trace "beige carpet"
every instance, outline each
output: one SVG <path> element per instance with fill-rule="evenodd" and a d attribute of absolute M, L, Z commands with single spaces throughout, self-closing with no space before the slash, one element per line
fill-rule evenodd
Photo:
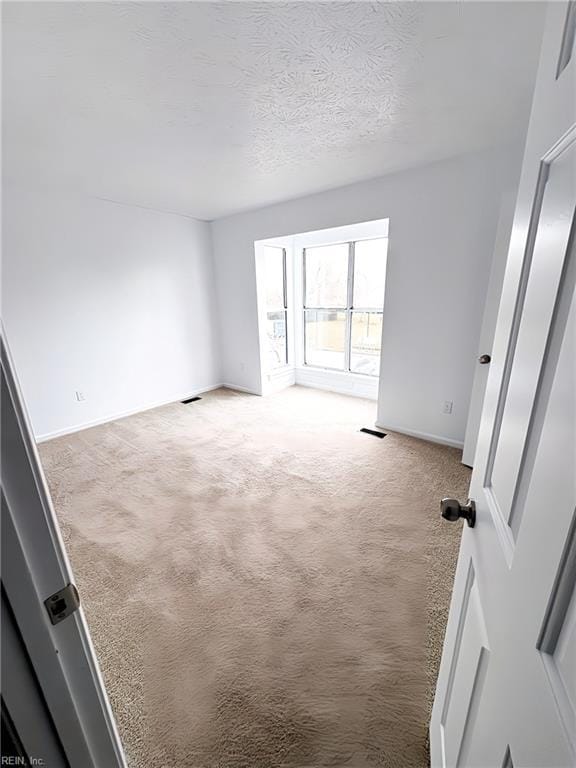
<path fill-rule="evenodd" d="M 299 768 L 321 766 L 416 768 L 427 765 L 427 721 L 461 527 L 439 520 L 439 499 L 446 494 L 466 498 L 470 472 L 460 464 L 458 451 L 392 433 L 382 440 L 359 432 L 361 426 L 373 426 L 376 403 L 295 387 L 264 399 L 219 389 L 191 405 L 173 404 L 42 444 L 41 454 L 106 683 L 131 768 Z"/>

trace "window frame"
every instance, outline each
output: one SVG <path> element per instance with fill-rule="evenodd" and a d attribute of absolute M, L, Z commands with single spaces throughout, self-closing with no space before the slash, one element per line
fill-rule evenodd
<path fill-rule="evenodd" d="M 288 324 L 288 291 L 287 268 L 287 256 L 285 247 L 273 245 L 265 245 L 264 247 L 268 249 L 274 249 L 282 251 L 282 274 L 283 286 L 282 290 L 283 306 L 271 307 L 266 303 L 265 308 L 265 313 L 266 323 L 268 322 L 270 314 L 283 313 L 284 317 L 284 326 L 285 330 L 284 345 L 284 361 L 275 366 L 268 368 L 268 372 L 274 372 L 289 365 L 289 341 L 288 337 L 289 333 Z"/>
<path fill-rule="evenodd" d="M 303 365 L 308 368 L 331 371 L 367 377 L 371 379 L 379 378 L 379 374 L 365 373 L 351 370 L 352 348 L 352 321 L 355 313 L 377 314 L 383 317 L 384 296 L 382 296 L 382 307 L 354 307 L 355 252 L 357 242 L 361 242 L 373 240 L 388 240 L 388 237 L 371 237 L 360 240 L 344 241 L 337 243 L 327 243 L 320 245 L 309 246 L 302 249 L 302 303 Z M 337 245 L 340 244 L 348 244 L 348 255 L 346 303 L 346 307 L 307 306 L 306 278 L 306 251 L 311 249 L 320 248 L 324 245 Z M 306 328 L 306 313 L 311 311 L 322 312 L 345 312 L 344 364 L 344 368 L 337 368 L 312 364 L 307 361 Z M 387 258 L 387 246 L 383 258 Z"/>

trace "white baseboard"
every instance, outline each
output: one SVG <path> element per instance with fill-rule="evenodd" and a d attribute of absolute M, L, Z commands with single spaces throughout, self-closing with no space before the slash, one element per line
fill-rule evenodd
<path fill-rule="evenodd" d="M 230 383 L 217 383 L 187 392 L 180 396 L 134 409 L 109 415 L 105 417 L 41 435 L 35 437 L 37 443 L 42 443 L 55 438 L 79 432 L 89 428 L 108 423 L 169 404 L 174 403 L 220 388 L 226 388 L 231 390 L 261 397 L 262 393 L 251 389 Z M 442 436 L 426 433 L 391 425 L 384 425 L 376 422 L 375 426 L 378 428 L 445 445 L 462 449 L 464 442 Z M 318 384 L 311 381 L 298 381 L 299 378 L 297 374 L 296 383 L 314 388 L 327 389 L 331 391 L 339 391 L 344 394 L 366 397 L 368 395 L 334 389 L 324 383 Z"/>
<path fill-rule="evenodd" d="M 217 386 L 219 387 L 213 387 L 216 388 L 220 387 L 240 392 L 257 396 L 261 396 L 261 392 L 234 384 L 230 383 L 223 383 Z"/>
<path fill-rule="evenodd" d="M 386 425 L 376 422 L 375 426 L 379 429 L 386 431 L 395 432 L 428 441 L 448 446 L 462 449 L 464 444 L 463 441 L 454 440 L 454 439 L 438 435 L 406 429 L 398 426 Z"/>
<path fill-rule="evenodd" d="M 212 385 L 199 388 L 184 394 L 178 397 L 156 402 L 152 404 L 122 412 L 115 413 L 95 420 L 81 423 L 81 424 L 44 434 L 35 437 L 36 443 L 42 443 L 55 438 L 79 432 L 89 428 L 111 422 L 169 404 L 178 402 L 197 395 L 223 387 L 232 388 L 225 384 L 218 383 Z"/>
<path fill-rule="evenodd" d="M 262 385 L 262 395 L 267 395 L 275 393 L 294 385 L 296 382 L 295 371 L 293 366 L 285 366 L 285 367 L 272 371 L 263 376 Z"/>

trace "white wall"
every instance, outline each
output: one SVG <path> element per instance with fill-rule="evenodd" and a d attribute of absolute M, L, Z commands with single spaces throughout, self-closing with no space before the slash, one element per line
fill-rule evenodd
<path fill-rule="evenodd" d="M 173 400 L 217 384 L 220 379 L 210 225 L 190 218 L 88 198 L 76 199 L 11 187 L 4 190 L 3 257 L 3 321 L 36 436 L 40 437 Z M 85 393 L 86 402 L 76 402 L 76 389 Z"/>
<path fill-rule="evenodd" d="M 37 437 L 69 430 L 184 397 L 222 382 L 257 393 L 262 389 L 260 361 L 254 241 L 391 217 L 382 360 L 377 421 L 380 425 L 459 444 L 463 441 L 500 205 L 500 191 L 511 177 L 509 153 L 505 150 L 462 157 L 208 223 L 184 217 L 88 198 L 72 198 L 9 186 L 4 195 L 3 319 Z M 454 401 L 452 416 L 441 414 L 444 400 Z M 85 403 L 75 401 L 76 389 L 85 393 Z"/>
<path fill-rule="evenodd" d="M 484 306 L 499 215 L 500 192 L 512 172 L 508 149 L 464 156 L 223 219 L 213 222 L 213 244 L 219 301 L 223 380 L 256 392 L 261 389 L 254 242 L 262 239 L 390 217 L 390 231 L 381 372 L 377 422 L 382 426 L 414 433 L 458 445 L 463 443 Z M 453 414 L 442 414 L 443 401 L 453 400 Z"/>

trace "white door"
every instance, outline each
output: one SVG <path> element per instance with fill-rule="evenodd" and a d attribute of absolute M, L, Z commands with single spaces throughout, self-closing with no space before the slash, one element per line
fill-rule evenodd
<path fill-rule="evenodd" d="M 470 492 L 476 506 L 476 524 L 464 530 L 431 723 L 431 766 L 461 766 L 467 768 L 562 768 L 576 765 L 576 220 L 576 54 L 574 50 L 576 3 L 554 2 L 549 5 L 532 112 Z"/>
<path fill-rule="evenodd" d="M 49 766 L 69 765 L 73 768 L 125 768 L 125 759 L 81 607 L 77 607 L 71 570 L 67 559 L 5 340 L 3 334 L 0 340 L 1 407 L 1 461 L 2 565 L 1 570 L 3 619 L 10 611 L 10 622 L 3 621 L 2 676 L 2 696 L 21 745 L 31 764 Z M 24 646 L 27 660 L 22 660 Z"/>

